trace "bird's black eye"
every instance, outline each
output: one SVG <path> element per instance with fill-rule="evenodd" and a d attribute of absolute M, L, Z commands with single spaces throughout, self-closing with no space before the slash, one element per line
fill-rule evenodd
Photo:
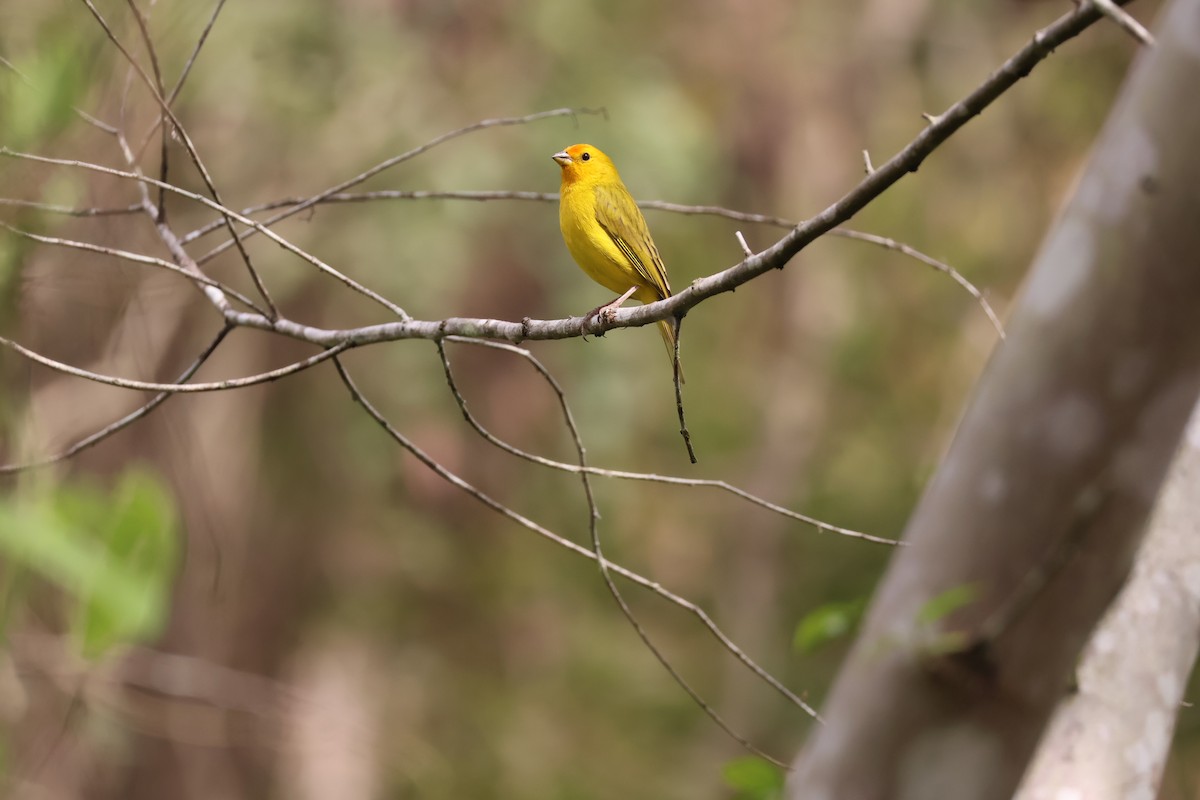
<path fill-rule="evenodd" d="M 581 161 L 586 161 L 590 160 L 590 153 L 586 152 L 584 152 L 581 156 Z"/>

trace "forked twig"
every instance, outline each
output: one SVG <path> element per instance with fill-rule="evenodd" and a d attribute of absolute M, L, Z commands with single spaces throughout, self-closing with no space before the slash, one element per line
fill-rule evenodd
<path fill-rule="evenodd" d="M 387 418 L 372 405 L 356 386 L 338 357 L 334 357 L 333 363 L 352 397 L 397 443 L 443 479 L 466 492 L 484 505 L 521 526 L 580 556 L 595 560 L 595 552 L 559 535 L 501 503 L 472 485 L 448 469 L 396 429 Z M 694 615 L 713 636 L 733 655 L 756 675 L 796 706 L 802 709 L 815 719 L 821 720 L 815 710 L 744 653 L 712 620 L 700 606 L 666 589 L 660 584 L 613 562 L 607 562 L 611 571 L 644 588 Z M 478 342 L 484 346 L 507 347 L 498 343 Z"/>
<path fill-rule="evenodd" d="M 724 719 L 689 683 L 655 643 L 630 607 L 611 576 L 609 563 L 603 554 L 599 531 L 599 513 L 587 468 L 585 447 L 564 393 L 547 369 L 540 373 L 554 387 L 565 425 L 570 435 L 580 468 L 578 472 L 588 510 L 588 525 L 593 554 L 606 588 L 642 642 L 678 685 L 716 725 L 748 751 L 786 770 L 787 764 L 767 754 L 733 729 Z M 452 372 L 443 340 L 437 340 L 436 346 L 449 382 L 453 383 Z"/>
<path fill-rule="evenodd" d="M 104 31 L 109 40 L 119 50 L 142 80 L 160 108 L 163 115 L 169 119 L 180 140 L 184 145 L 192 162 L 217 206 L 225 208 L 220 195 L 193 142 L 154 83 L 137 61 L 116 36 L 112 29 L 91 0 L 82 0 Z M 244 263 L 258 291 L 265 301 L 272 316 L 278 316 L 278 311 L 268 291 L 262 281 L 248 253 L 237 238 L 237 234 L 229 214 L 223 213 L 222 215 L 230 235 L 234 240 Z M 159 181 L 157 185 L 161 189 L 165 186 L 170 186 L 164 181 Z"/>
<path fill-rule="evenodd" d="M 7 464 L 0 464 L 0 475 L 11 474 L 44 467 L 59 463 L 104 440 L 154 411 L 157 407 L 175 394 L 174 392 L 161 392 L 147 403 L 103 428 L 79 440 L 56 454 L 30 461 Z M 210 357 L 233 328 L 227 324 L 177 379 L 176 383 L 186 383 Z"/>

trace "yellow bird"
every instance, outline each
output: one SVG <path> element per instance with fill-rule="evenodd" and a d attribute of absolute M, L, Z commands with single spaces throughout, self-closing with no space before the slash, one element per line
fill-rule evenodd
<path fill-rule="evenodd" d="M 561 167 L 560 226 L 567 249 L 584 272 L 597 283 L 620 295 L 617 299 L 592 311 L 589 317 L 617 308 L 631 296 L 645 305 L 672 296 L 665 268 L 640 209 L 623 183 L 611 158 L 590 144 L 575 144 L 551 157 Z M 674 361 L 675 332 L 672 322 L 665 320 L 657 323 L 670 357 Z"/>

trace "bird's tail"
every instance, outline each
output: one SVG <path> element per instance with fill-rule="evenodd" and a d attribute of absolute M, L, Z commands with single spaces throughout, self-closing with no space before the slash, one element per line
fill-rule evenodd
<path fill-rule="evenodd" d="M 662 320 L 657 323 L 665 345 L 667 350 L 669 360 L 674 364 L 675 350 L 675 331 L 673 318 L 670 320 Z M 680 384 L 685 383 L 682 361 L 680 363 L 679 372 Z"/>

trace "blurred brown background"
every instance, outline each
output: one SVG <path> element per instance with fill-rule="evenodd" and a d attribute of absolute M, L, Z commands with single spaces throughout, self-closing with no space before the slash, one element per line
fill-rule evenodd
<path fill-rule="evenodd" d="M 8 590 L 4 760 L 13 797 L 732 798 L 721 769 L 744 754 L 672 682 L 617 611 L 593 565 L 504 520 L 421 466 L 354 406 L 329 364 L 275 384 L 237 392 L 176 397 L 147 419 L 53 473 L 0 483 L 9 498 L 50 480 L 104 487 L 138 464 L 168 483 L 180 516 L 183 553 L 164 631 L 151 650 L 104 661 L 139 677 L 79 666 L 59 643 L 71 602 L 35 579 Z M 816 214 L 860 180 L 864 148 L 881 164 L 922 129 L 921 112 L 937 113 L 963 95 L 1070 3 L 907 0 L 589 3 L 542 0 L 304 0 L 226 5 L 175 107 L 231 207 L 314 193 L 446 131 L 483 119 L 562 107 L 605 106 L 608 117 L 580 116 L 470 134 L 371 180 L 365 189 L 558 189 L 551 153 L 582 140 L 607 150 L 637 198 L 723 206 L 799 219 Z M 883 536 L 898 535 L 997 336 L 978 306 L 948 278 L 891 251 L 827 237 L 780 271 L 695 308 L 684 325 L 685 401 L 700 464 L 689 466 L 680 440 L 667 364 L 653 329 L 529 345 L 564 385 L 595 466 L 720 479 L 829 522 Z M 1136 45 L 1113 26 L 1100 24 L 1063 49 L 853 221 L 855 228 L 895 238 L 955 265 L 1003 311 L 1104 117 Z M 713 490 L 598 480 L 606 555 L 704 606 L 749 654 L 818 706 L 846 640 L 803 654 L 791 646 L 795 625 L 815 608 L 867 597 L 888 556 L 887 548 L 818 533 Z M 426 320 L 454 316 L 555 318 L 584 312 L 609 298 L 573 265 L 559 238 L 556 206 L 530 202 L 387 201 L 322 207 L 281 224 L 278 232 Z M 214 311 L 179 277 L 0 235 L 0 332 L 74 365 L 142 379 L 171 380 L 220 327 Z M 345 358 L 365 393 L 417 444 L 480 489 L 568 538 L 587 544 L 586 511 L 576 479 L 513 459 L 474 435 L 449 396 L 433 344 L 416 341 L 370 347 Z M 155 117 L 153 104 L 82 3 L 0 0 L 0 54 L 34 80 L 66 86 L 74 104 L 140 139 Z M 737 729 L 777 758 L 789 759 L 812 723 L 732 660 L 691 616 L 629 586 L 633 607 L 680 670 Z M 0 354 L 3 456 L 57 448 L 135 407 L 144 397 L 61 377 Z M 528 365 L 509 355 L 459 346 L 450 348 L 469 405 L 497 435 L 529 450 L 569 461 L 573 455 L 551 391 Z M 386 320 L 381 311 L 258 236 L 248 246 L 285 315 L 315 325 L 343 328 Z M 737 229 L 759 250 L 779 236 L 777 229 L 651 211 L 646 214 L 676 289 L 740 260 Z M 105 208 L 136 202 L 136 190 L 123 180 L 4 159 L 0 195 Z M 122 168 L 114 140 L 69 116 L 41 127 L 21 127 L 17 88 L 6 86 L 0 145 Z M 3 210 L 7 220 L 57 235 L 168 257 L 145 216 L 76 219 Z M 180 73 L 213 4 L 163 0 L 145 7 L 168 84 Z M 208 379 L 253 373 L 310 355 L 311 348 L 275 336 L 236 330 L 200 374 Z M 1185 709 L 1164 797 L 1195 796 L 1195 714 Z M 120 39 L 145 60 L 127 4 L 98 2 Z M 171 224 L 182 234 L 213 216 L 177 197 L 167 201 Z M 252 291 L 236 252 L 208 265 L 213 276 Z M 171 147 L 171 180 L 197 192 L 203 188 L 177 142 Z M 191 246 L 197 256 L 222 239 L 218 232 Z M 1136 3 L 1135 14 L 1150 21 L 1156 4 Z M 156 140 L 142 163 L 155 175 Z M 202 692 L 182 698 L 172 679 Z"/>

